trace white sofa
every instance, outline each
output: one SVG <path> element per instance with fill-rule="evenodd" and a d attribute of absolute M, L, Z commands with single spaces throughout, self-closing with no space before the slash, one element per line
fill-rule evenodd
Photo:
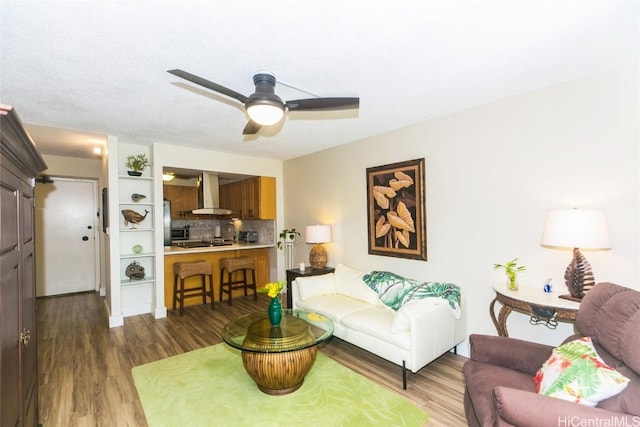
<path fill-rule="evenodd" d="M 445 300 L 437 299 L 429 299 L 409 301 L 396 312 L 381 302 L 376 292 L 369 288 L 362 279 L 364 272 L 339 264 L 334 273 L 318 276 L 305 276 L 296 278 L 292 285 L 292 296 L 293 308 L 320 313 L 334 322 L 334 336 L 353 344 L 403 367 L 403 388 L 406 388 L 406 368 L 414 373 L 449 350 L 453 349 L 465 339 L 465 326 L 464 303 L 456 314 Z"/>

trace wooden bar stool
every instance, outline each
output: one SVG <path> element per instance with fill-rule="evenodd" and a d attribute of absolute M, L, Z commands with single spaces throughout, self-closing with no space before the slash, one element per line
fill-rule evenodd
<path fill-rule="evenodd" d="M 174 311 L 178 302 L 180 303 L 179 315 L 183 317 L 184 300 L 187 298 L 202 295 L 202 304 L 206 304 L 206 297 L 209 296 L 211 300 L 211 308 L 214 309 L 213 278 L 213 268 L 211 262 L 201 260 L 190 262 L 178 262 L 174 264 L 174 268 L 173 309 Z M 185 279 L 193 276 L 201 276 L 201 285 L 196 287 L 185 288 Z M 207 291 L 206 282 L 207 275 L 209 278 L 209 288 Z"/>
<path fill-rule="evenodd" d="M 252 289 L 254 294 L 254 299 L 257 300 L 257 293 L 255 275 L 255 260 L 251 257 L 242 256 L 234 258 L 224 258 L 220 260 L 220 302 L 224 293 L 228 294 L 228 305 L 232 306 L 232 294 L 234 289 L 244 289 L 245 298 L 248 294 L 247 289 Z M 233 273 L 237 271 L 242 271 L 242 279 L 233 280 Z M 247 271 L 251 272 L 251 284 L 247 280 Z M 227 279 L 225 283 L 225 269 L 227 272 Z"/>

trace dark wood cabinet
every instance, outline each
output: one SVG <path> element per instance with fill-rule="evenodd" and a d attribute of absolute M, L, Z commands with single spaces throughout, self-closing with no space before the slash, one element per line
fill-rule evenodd
<path fill-rule="evenodd" d="M 276 219 L 276 213 L 275 178 L 257 176 L 220 186 L 220 198 L 222 206 L 237 211 L 242 219 Z"/>
<path fill-rule="evenodd" d="M 167 185 L 163 185 L 163 196 L 165 200 L 171 201 L 171 218 L 175 219 L 196 218 L 197 216 L 191 213 L 191 211 L 198 208 L 198 191 L 197 187 L 191 186 Z"/>
<path fill-rule="evenodd" d="M 1 143 L 0 180 L 0 263 L 1 274 L 0 293 L 0 330 L 2 346 L 0 357 L 0 426 L 35 426 L 37 422 L 37 377 L 35 255 L 34 232 L 34 192 L 35 178 L 47 167 L 27 134 L 14 110 L 9 107 L 0 105 L 0 139 Z"/>

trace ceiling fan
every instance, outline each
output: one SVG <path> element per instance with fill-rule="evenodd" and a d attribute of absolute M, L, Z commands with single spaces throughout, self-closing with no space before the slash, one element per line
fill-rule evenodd
<path fill-rule="evenodd" d="M 313 110 L 333 110 L 354 109 L 359 107 L 359 97 L 321 97 L 293 100 L 285 102 L 274 92 L 276 81 L 275 76 L 268 72 L 259 72 L 254 75 L 253 79 L 256 89 L 254 93 L 248 97 L 225 87 L 180 69 L 174 69 L 167 72 L 186 80 L 235 99 L 243 103 L 250 119 L 243 131 L 244 135 L 256 134 L 262 126 L 274 125 L 281 120 L 286 110 L 304 111 Z"/>

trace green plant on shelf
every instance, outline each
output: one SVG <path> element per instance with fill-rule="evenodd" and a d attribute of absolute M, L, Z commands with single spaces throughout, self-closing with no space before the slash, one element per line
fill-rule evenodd
<path fill-rule="evenodd" d="M 280 232 L 279 237 L 277 244 L 278 249 L 283 249 L 286 242 L 292 242 L 295 240 L 296 236 L 300 237 L 302 235 L 294 228 L 292 229 L 284 229 Z"/>
<path fill-rule="evenodd" d="M 494 269 L 504 269 L 508 280 L 509 289 L 514 290 L 518 289 L 517 275 L 522 272 L 526 270 L 526 266 L 518 266 L 517 264 L 518 258 L 514 258 L 514 259 L 504 264 L 494 264 Z"/>
<path fill-rule="evenodd" d="M 146 167 L 150 165 L 150 163 L 145 153 L 135 155 L 130 155 L 127 157 L 125 165 L 131 170 L 135 172 L 139 172 L 143 171 Z"/>

